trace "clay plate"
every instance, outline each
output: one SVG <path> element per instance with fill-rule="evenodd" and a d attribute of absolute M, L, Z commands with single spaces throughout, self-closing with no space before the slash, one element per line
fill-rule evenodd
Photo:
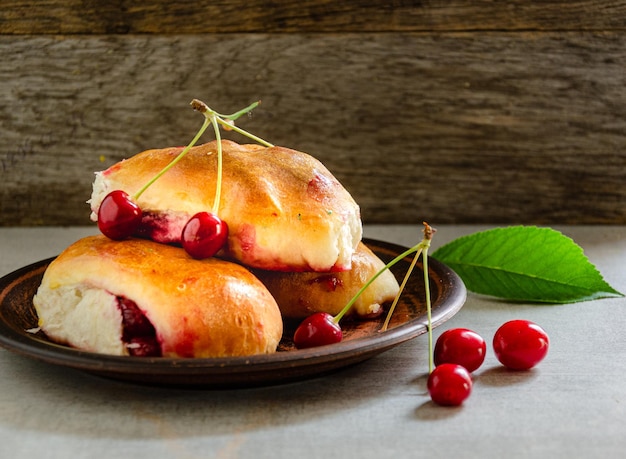
<path fill-rule="evenodd" d="M 154 385 L 218 388 L 248 387 L 284 383 L 319 376 L 363 361 L 426 332 L 427 321 L 421 260 L 417 265 L 397 305 L 388 329 L 383 332 L 379 331 L 386 316 L 366 321 L 342 321 L 344 340 L 337 344 L 302 350 L 296 349 L 291 340 L 295 324 L 285 324 L 285 332 L 277 353 L 250 357 L 194 359 L 150 358 L 112 356 L 82 351 L 50 342 L 43 333 L 27 331 L 37 327 L 37 318 L 32 301 L 50 258 L 24 267 L 0 279 L 0 346 L 28 357 L 114 379 Z M 457 313 L 466 300 L 466 289 L 458 275 L 437 260 L 429 258 L 429 275 L 431 294 L 433 328 L 439 326 Z M 405 251 L 405 247 L 366 238 L 365 243 L 386 263 Z M 407 257 L 395 265 L 392 270 L 401 283 L 412 259 Z"/>

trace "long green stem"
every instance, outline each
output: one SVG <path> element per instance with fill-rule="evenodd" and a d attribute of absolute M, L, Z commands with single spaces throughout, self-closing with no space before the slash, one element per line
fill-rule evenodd
<path fill-rule="evenodd" d="M 197 142 L 210 124 L 210 120 L 206 117 L 202 126 L 190 143 L 185 147 L 181 153 L 164 168 L 155 176 L 149 181 L 137 192 L 133 196 L 135 200 L 139 198 L 146 190 L 150 186 L 184 157 L 188 152 Z"/>
<path fill-rule="evenodd" d="M 233 130 L 265 146 L 272 147 L 273 145 L 258 137 L 230 123 L 226 120 L 234 121 L 244 114 L 249 112 L 260 104 L 258 101 L 251 104 L 249 106 L 230 115 L 220 115 L 216 112 L 208 107 L 205 103 L 197 99 L 193 99 L 191 104 L 194 109 L 201 112 L 205 118 L 202 126 L 190 143 L 166 166 L 133 195 L 133 199 L 136 200 L 155 182 L 164 174 L 180 161 L 198 141 L 210 124 L 213 124 L 216 136 L 218 153 L 218 166 L 217 189 L 213 206 L 213 213 L 217 214 L 221 192 L 222 166 L 222 149 L 220 132 L 218 123 L 222 125 L 227 129 Z"/>
<path fill-rule="evenodd" d="M 386 331 L 396 306 L 407 283 L 417 262 L 422 251 L 422 243 L 420 243 L 417 250 L 401 284 L 398 292 L 395 297 L 389 310 L 384 323 L 380 331 Z"/>
<path fill-rule="evenodd" d="M 229 115 L 225 115 L 218 113 L 214 111 L 215 114 L 219 117 L 229 119 L 234 121 L 236 120 L 243 115 L 248 113 L 255 108 L 260 104 L 260 101 L 256 101 L 254 102 L 248 106 L 234 113 Z"/>
<path fill-rule="evenodd" d="M 241 116 L 249 112 L 260 104 L 258 101 L 251 104 L 249 106 L 230 115 L 222 115 L 208 107 L 205 103 L 197 99 L 193 99 L 191 104 L 195 109 L 203 113 L 207 116 L 214 115 L 215 117 L 215 121 L 223 126 L 227 130 L 232 130 L 253 140 L 262 145 L 269 147 L 273 147 L 274 145 L 257 136 L 242 129 L 236 126 L 233 122 Z"/>
<path fill-rule="evenodd" d="M 415 252 L 422 252 L 422 255 L 426 253 L 433 235 L 436 230 L 431 227 L 424 221 L 424 239 L 419 243 L 403 252 L 388 263 L 366 282 L 343 308 L 332 320 L 337 324 L 351 308 L 358 298 L 381 274 L 406 257 Z M 385 331 L 394 308 L 411 273 L 419 256 L 419 253 L 415 257 L 394 300 L 394 303 L 388 314 L 382 331 Z M 427 301 L 427 309 L 430 309 L 430 298 L 429 285 L 427 281 L 425 286 Z M 424 267 L 426 279 L 428 279 L 428 273 Z M 430 318 L 429 320 L 429 330 L 430 328 Z"/>
<path fill-rule="evenodd" d="M 429 365 L 429 375 L 433 370 L 434 365 L 433 360 L 433 346 L 432 323 L 432 313 L 430 292 L 428 270 L 428 251 L 430 244 L 430 240 L 428 240 L 428 244 L 424 247 L 423 252 L 423 266 L 424 278 L 426 301 L 427 312 L 428 330 L 428 343 Z"/>
<path fill-rule="evenodd" d="M 366 282 L 346 305 L 333 319 L 337 324 L 341 319 L 350 309 L 364 290 L 368 288 L 374 280 L 384 272 L 401 260 L 415 252 L 415 255 L 400 286 L 399 290 L 389 310 L 381 331 L 385 331 L 399 299 L 404 289 L 421 254 L 423 259 L 423 270 L 427 318 L 428 350 L 429 374 L 434 368 L 433 357 L 432 313 L 429 276 L 428 272 L 428 252 L 432 238 L 436 230 L 424 221 L 424 237 L 421 242 L 405 251 L 388 263 Z"/>
<path fill-rule="evenodd" d="M 351 308 L 358 298 L 367 288 L 377 278 L 385 271 L 400 261 L 414 252 L 419 249 L 419 244 L 415 246 L 408 249 L 388 263 L 366 282 L 339 313 L 333 319 L 335 323 L 338 323 L 341 319 Z"/>
<path fill-rule="evenodd" d="M 219 117 L 216 117 L 217 122 L 218 122 L 224 126 L 229 130 L 232 130 L 249 138 L 264 146 L 269 147 L 273 147 L 274 145 L 253 134 L 250 133 L 240 128 L 233 124 L 231 124 Z"/>
<path fill-rule="evenodd" d="M 222 168 L 223 155 L 220 131 L 219 126 L 217 123 L 215 114 L 211 114 L 209 117 L 214 127 L 215 134 L 217 143 L 217 169 L 216 188 L 214 200 L 212 208 L 212 213 L 217 216 L 219 208 L 221 196 L 222 172 Z"/>

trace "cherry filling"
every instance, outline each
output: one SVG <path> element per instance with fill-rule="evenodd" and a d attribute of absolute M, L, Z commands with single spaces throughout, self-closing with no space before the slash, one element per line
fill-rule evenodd
<path fill-rule="evenodd" d="M 324 286 L 328 292 L 334 292 L 339 288 L 343 287 L 343 281 L 336 276 L 331 274 L 323 275 L 317 277 L 309 282 L 312 283 L 320 284 Z"/>
<path fill-rule="evenodd" d="M 143 313 L 134 301 L 121 297 L 117 297 L 118 301 L 118 307 L 122 315 L 122 323 L 123 327 L 122 336 L 122 340 L 126 345 L 131 356 L 150 357 L 158 357 L 162 355 L 160 345 L 156 337 L 156 332 L 154 327 Z"/>
<path fill-rule="evenodd" d="M 169 215 L 164 213 L 157 213 L 145 211 L 142 216 L 142 220 L 135 233 L 136 236 L 147 239 L 166 244 L 179 244 L 181 236 L 182 229 L 189 218 L 187 217 Z"/>

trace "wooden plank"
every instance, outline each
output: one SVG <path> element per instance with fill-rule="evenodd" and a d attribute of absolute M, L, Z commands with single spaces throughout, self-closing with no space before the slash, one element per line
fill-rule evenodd
<path fill-rule="evenodd" d="M 365 222 L 414 223 L 425 219 L 431 222 L 626 223 L 626 74 L 624 70 L 626 36 L 613 33 L 386 34 L 253 34 L 162 36 L 0 37 L 0 127 L 0 225 L 60 225 L 86 223 L 92 173 L 143 149 L 185 144 L 202 123 L 187 103 L 196 96 L 221 112 L 232 112 L 259 98 L 264 102 L 241 126 L 274 143 L 309 152 L 324 161 L 360 202 Z"/>
<path fill-rule="evenodd" d="M 152 0 L 137 2 L 122 0 L 110 1 L 88 0 L 3 0 L 0 10 L 0 34 L 182 34 L 250 32 L 278 33 L 293 32 L 342 32 L 431 31 L 572 30 L 626 30 L 626 2 L 605 0 L 587 1 L 546 1 L 510 0 L 506 2 L 490 0 L 433 0 L 428 2 L 399 0 L 381 2 L 377 0 L 357 0 L 350 2 L 339 2 L 328 0 L 293 0 L 269 3 L 264 0 L 196 0 L 192 2 L 177 0 Z"/>

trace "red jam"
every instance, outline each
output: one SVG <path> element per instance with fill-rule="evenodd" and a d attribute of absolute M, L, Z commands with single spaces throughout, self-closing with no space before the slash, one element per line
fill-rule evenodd
<path fill-rule="evenodd" d="M 131 356 L 150 357 L 159 357 L 162 355 L 161 348 L 156 336 L 156 332 L 153 326 L 148 319 L 138 307 L 136 303 L 126 298 L 118 297 L 118 307 L 122 315 L 122 324 L 123 326 L 122 339 L 126 345 Z"/>

